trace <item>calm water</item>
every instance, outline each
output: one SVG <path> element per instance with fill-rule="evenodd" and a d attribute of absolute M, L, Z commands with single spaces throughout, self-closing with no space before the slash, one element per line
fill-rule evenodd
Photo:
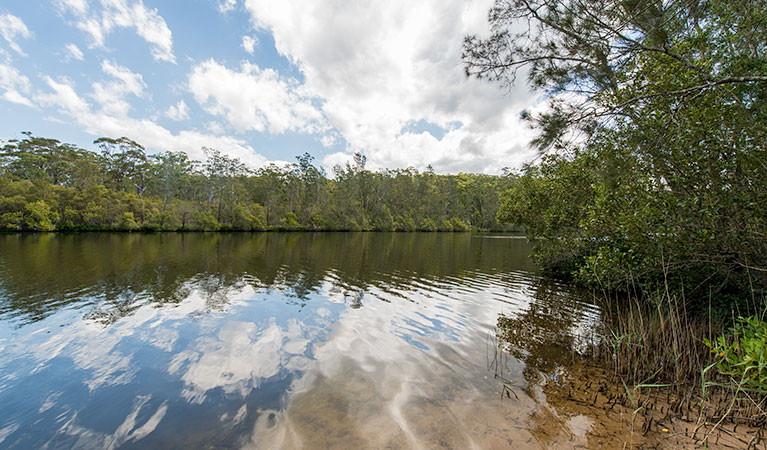
<path fill-rule="evenodd" d="M 545 386 L 556 385 L 570 356 L 590 341 L 601 311 L 566 286 L 540 278 L 530 260 L 527 240 L 508 236 L 415 233 L 103 234 L 0 235 L 0 448 L 211 448 L 528 448 L 589 446 L 600 418 L 547 396 Z M 496 353 L 499 318 L 507 325 L 505 353 Z"/>

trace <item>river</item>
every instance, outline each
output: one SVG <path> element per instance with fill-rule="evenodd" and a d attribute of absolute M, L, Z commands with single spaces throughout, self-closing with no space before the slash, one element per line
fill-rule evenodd
<path fill-rule="evenodd" d="M 459 233 L 88 233 L 80 234 L 3 234 L 0 242 L 0 448 L 551 448 L 610 447 L 630 441 L 626 413 L 605 413 L 557 393 L 567 376 L 582 370 L 570 363 L 596 339 L 602 312 L 583 292 L 541 276 L 530 259 L 530 244 L 520 236 Z"/>

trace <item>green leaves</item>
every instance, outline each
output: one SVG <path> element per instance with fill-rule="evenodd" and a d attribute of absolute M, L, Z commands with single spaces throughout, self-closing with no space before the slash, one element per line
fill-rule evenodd
<path fill-rule="evenodd" d="M 58 220 L 58 214 L 51 210 L 50 206 L 46 204 L 44 200 L 38 200 L 38 201 L 27 203 L 24 208 L 23 215 L 24 218 L 23 225 L 26 229 L 37 231 L 51 231 L 54 227 L 54 222 Z"/>
<path fill-rule="evenodd" d="M 760 83 L 762 92 L 766 84 L 767 23 L 764 2 L 757 0 L 644 1 L 624 0 L 578 0 L 567 2 L 544 0 L 498 0 L 490 11 L 489 20 L 493 33 L 488 37 L 467 36 L 464 41 L 462 57 L 467 75 L 498 82 L 506 86 L 514 84 L 519 73 L 527 73 L 529 86 L 546 91 L 550 107 L 535 117 L 540 134 L 533 143 L 542 149 L 563 148 L 576 144 L 583 138 L 571 139 L 571 132 L 580 131 L 591 137 L 600 128 L 612 128 L 615 119 L 651 117 L 658 107 L 677 106 L 708 92 L 720 92 L 729 97 L 728 101 L 747 105 L 752 99 L 748 94 Z"/>
<path fill-rule="evenodd" d="M 720 358 L 716 365 L 720 374 L 728 376 L 737 387 L 743 390 L 752 391 L 763 395 L 767 394 L 767 323 L 756 316 L 739 317 L 733 328 L 731 328 L 729 336 L 720 336 L 713 342 L 706 338 L 705 343 Z"/>
<path fill-rule="evenodd" d="M 512 83 L 518 70 L 529 70 L 531 86 L 545 89 L 550 105 L 534 119 L 540 135 L 532 144 L 557 153 L 542 158 L 539 164 L 530 168 L 504 196 L 498 220 L 523 225 L 537 242 L 537 260 L 551 267 L 565 267 L 582 281 L 608 288 L 654 286 L 662 280 L 678 290 L 685 284 L 688 295 L 708 296 L 711 292 L 750 298 L 752 288 L 759 297 L 767 290 L 767 162 L 767 19 L 765 3 L 757 0 L 672 2 L 609 0 L 579 0 L 564 3 L 545 0 L 497 1 L 489 17 L 496 34 L 485 40 L 469 37 L 464 44 L 464 62 L 470 75 Z"/>

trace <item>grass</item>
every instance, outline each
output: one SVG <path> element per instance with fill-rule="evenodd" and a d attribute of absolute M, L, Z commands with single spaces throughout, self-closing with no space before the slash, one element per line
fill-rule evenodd
<path fill-rule="evenodd" d="M 767 427 L 767 325 L 765 321 L 767 298 L 761 305 L 754 301 L 753 310 L 759 312 L 746 318 L 735 318 L 735 312 L 730 320 L 714 319 L 709 313 L 690 312 L 683 296 L 673 294 L 667 288 L 652 298 L 611 299 L 606 304 L 605 338 L 594 348 L 594 354 L 624 385 L 633 410 L 644 414 L 646 405 L 656 404 L 661 397 L 669 405 L 662 420 L 675 416 L 696 424 L 691 433 L 701 442 L 707 443 L 712 433 L 724 423 L 742 424 L 759 429 Z M 757 432 L 748 446 L 756 445 L 763 437 Z"/>

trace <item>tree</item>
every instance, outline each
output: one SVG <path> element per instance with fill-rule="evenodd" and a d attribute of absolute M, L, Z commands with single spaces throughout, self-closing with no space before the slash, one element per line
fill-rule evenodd
<path fill-rule="evenodd" d="M 637 280 L 649 282 L 664 277 L 688 280 L 690 289 L 724 291 L 735 286 L 767 286 L 767 216 L 763 207 L 767 199 L 767 137 L 763 124 L 767 122 L 767 9 L 762 2 L 751 0 L 683 0 L 661 1 L 605 0 L 498 0 L 489 15 L 493 34 L 485 40 L 471 35 L 465 39 L 463 57 L 467 74 L 510 85 L 519 73 L 525 73 L 532 88 L 543 90 L 549 98 L 549 109 L 539 115 L 522 114 L 540 129 L 534 144 L 542 150 L 554 149 L 558 158 L 544 159 L 537 170 L 529 170 L 507 195 L 500 219 L 525 224 L 538 242 L 543 253 L 556 254 L 555 245 L 565 244 L 580 259 L 578 273 L 586 279 L 617 285 Z M 568 182 L 573 173 L 586 184 Z"/>
<path fill-rule="evenodd" d="M 643 109 L 652 109 L 657 102 L 685 102 L 699 94 L 713 91 L 726 92 L 730 102 L 739 102 L 748 110 L 750 93 L 764 92 L 767 83 L 765 54 L 767 50 L 767 9 L 759 0 L 674 0 L 670 1 L 606 0 L 497 0 L 489 14 L 492 35 L 484 40 L 474 35 L 465 37 L 462 56 L 467 75 L 499 82 L 507 86 L 514 83 L 520 71 L 526 74 L 530 85 L 549 93 L 550 109 L 536 117 L 525 112 L 524 117 L 536 122 L 541 132 L 534 143 L 542 148 L 566 146 L 565 134 L 575 128 L 588 134 L 617 117 L 639 118 Z"/>
<path fill-rule="evenodd" d="M 189 182 L 189 177 L 193 170 L 194 164 L 189 158 L 187 154 L 182 152 L 171 152 L 170 151 L 150 156 L 152 163 L 152 175 L 154 187 L 156 191 L 163 199 L 163 211 L 167 204 L 168 200 L 178 196 Z"/>
<path fill-rule="evenodd" d="M 208 199 L 208 205 L 213 198 L 218 197 L 217 220 L 220 224 L 222 217 L 222 212 L 226 202 L 228 209 L 231 221 L 232 209 L 238 193 L 238 178 L 248 173 L 248 171 L 244 164 L 236 157 L 230 157 L 221 153 L 217 150 L 209 148 L 203 148 L 205 154 L 207 159 L 204 165 L 205 174 L 208 178 L 210 187 Z"/>
<path fill-rule="evenodd" d="M 24 217 L 23 224 L 26 229 L 37 231 L 49 231 L 54 229 L 54 222 L 58 219 L 58 215 L 42 200 L 37 201 L 26 204 L 24 208 Z"/>
<path fill-rule="evenodd" d="M 31 132 L 22 132 L 26 137 L 21 140 L 11 140 L 0 149 L 0 167 L 2 171 L 16 179 L 28 179 L 38 181 L 42 181 L 56 185 L 71 185 L 81 184 L 93 175 L 97 158 L 93 153 L 78 148 L 70 144 L 64 144 L 57 140 L 33 136 Z"/>
<path fill-rule="evenodd" d="M 111 179 L 113 187 L 117 189 L 133 188 L 140 199 L 142 211 L 142 224 L 145 220 L 144 192 L 149 185 L 151 173 L 151 167 L 143 146 L 126 137 L 116 139 L 103 137 L 94 141 L 102 150 L 102 154 L 106 162 L 106 171 Z"/>
<path fill-rule="evenodd" d="M 298 156 L 295 163 L 282 165 L 271 164 L 252 172 L 240 161 L 213 149 L 203 148 L 208 157 L 204 163 L 193 162 L 185 153 L 169 151 L 148 155 L 140 144 L 126 137 L 96 139 L 100 154 L 47 138 L 39 138 L 25 132 L 25 139 L 7 141 L 0 152 L 0 230 L 39 229 L 41 221 L 30 217 L 30 211 L 43 218 L 48 212 L 35 202 L 43 201 L 50 211 L 50 225 L 59 230 L 226 230 L 303 229 L 326 230 L 385 230 L 414 231 L 424 222 L 427 229 L 464 230 L 472 217 L 473 202 L 463 197 L 460 179 L 480 180 L 471 187 L 471 196 L 481 204 L 481 214 L 474 227 L 494 227 L 500 177 L 472 175 L 437 175 L 432 169 L 420 174 L 415 168 L 375 171 L 367 170 L 365 157 L 358 153 L 350 164 L 336 169 L 336 178 L 330 180 L 308 152 Z"/>

